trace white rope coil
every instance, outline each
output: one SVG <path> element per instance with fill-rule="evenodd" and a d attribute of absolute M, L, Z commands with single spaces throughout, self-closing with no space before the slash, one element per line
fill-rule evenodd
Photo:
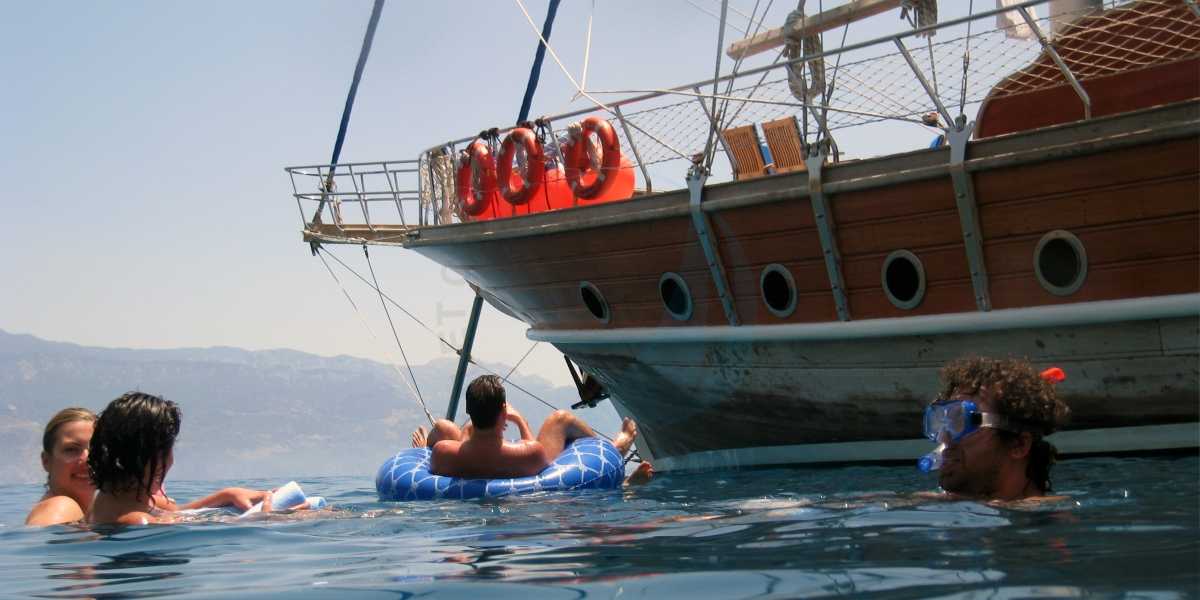
<path fill-rule="evenodd" d="M 909 21 L 914 28 L 921 28 L 937 24 L 938 20 L 938 13 L 937 0 L 901 0 L 901 18 Z M 931 37 L 936 35 L 936 29 L 916 35 L 919 37 Z"/>
<path fill-rule="evenodd" d="M 801 63 L 789 64 L 789 86 L 794 97 L 807 104 L 825 93 L 825 62 L 823 57 Z M 800 40 L 789 39 L 784 50 L 784 56 L 790 60 L 823 52 L 823 44 L 819 33 Z M 798 9 L 791 12 L 787 18 L 785 27 L 791 27 L 805 17 L 803 8 L 806 1 L 800 0 Z M 806 77 L 805 69 L 811 77 Z"/>

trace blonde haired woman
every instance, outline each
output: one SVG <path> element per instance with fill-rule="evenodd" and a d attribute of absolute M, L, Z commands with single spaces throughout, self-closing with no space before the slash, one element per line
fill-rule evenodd
<path fill-rule="evenodd" d="M 89 445 L 98 416 L 92 411 L 82 408 L 68 408 L 57 413 L 47 424 L 43 436 L 42 464 L 48 475 L 47 491 L 28 515 L 26 524 L 42 526 L 81 521 L 92 505 L 96 490 L 89 474 L 87 462 Z"/>

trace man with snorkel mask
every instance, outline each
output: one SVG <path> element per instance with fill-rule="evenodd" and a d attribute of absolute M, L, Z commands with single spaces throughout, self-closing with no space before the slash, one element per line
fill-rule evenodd
<path fill-rule="evenodd" d="M 941 370 L 942 387 L 938 396 L 925 410 L 925 435 L 939 445 L 935 450 L 921 459 L 920 468 L 926 471 L 940 468 L 939 485 L 948 493 L 997 500 L 1019 500 L 1043 497 L 1051 493 L 1050 470 L 1056 462 L 1057 449 L 1043 438 L 1062 428 L 1069 416 L 1069 409 L 1056 393 L 1055 384 L 1065 377 L 1057 367 L 1040 373 L 1029 362 L 1012 358 L 994 359 L 978 356 L 969 356 L 952 361 Z"/>

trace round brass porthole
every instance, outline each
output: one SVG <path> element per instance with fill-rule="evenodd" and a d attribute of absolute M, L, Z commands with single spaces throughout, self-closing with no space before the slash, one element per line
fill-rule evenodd
<path fill-rule="evenodd" d="M 602 323 L 609 323 L 611 316 L 608 305 L 603 295 L 594 284 L 585 281 L 580 283 L 579 288 L 580 295 L 587 309 L 592 316 Z"/>
<path fill-rule="evenodd" d="M 786 318 L 794 312 L 797 304 L 797 290 L 795 282 L 789 270 L 781 264 L 770 264 L 764 269 L 760 278 L 760 289 L 764 302 L 771 313 L 780 318 Z"/>
<path fill-rule="evenodd" d="M 926 278 L 922 263 L 912 252 L 905 250 L 897 250 L 889 255 L 885 261 L 882 270 L 882 282 L 885 293 L 890 302 L 897 307 L 903 309 L 912 309 L 922 301 L 926 288 Z"/>
<path fill-rule="evenodd" d="M 1034 268 L 1039 283 L 1051 294 L 1062 296 L 1070 295 L 1079 289 L 1085 280 L 1087 272 L 1087 257 L 1083 244 L 1076 236 L 1065 230 L 1056 230 L 1045 234 L 1037 244 L 1034 255 Z"/>
<path fill-rule="evenodd" d="M 687 285 L 681 277 L 674 273 L 669 272 L 660 277 L 659 287 L 661 299 L 666 309 L 672 316 L 681 321 L 686 321 L 691 317 L 693 304 L 691 295 Z"/>

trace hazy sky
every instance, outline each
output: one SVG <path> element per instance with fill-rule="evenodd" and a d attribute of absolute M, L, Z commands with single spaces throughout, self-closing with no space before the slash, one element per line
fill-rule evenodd
<path fill-rule="evenodd" d="M 322 265 L 301 241 L 301 223 L 284 167 L 328 162 L 372 2 L 22 2 L 0 1 L 0 201 L 5 227 L 0 240 L 0 330 L 87 345 L 142 348 L 232 346 L 250 349 L 291 348 L 323 355 L 345 354 L 387 360 Z M 422 148 L 515 121 L 538 39 L 515 1 L 392 2 L 385 7 L 342 152 L 343 162 L 414 158 Z M 596 4 L 587 88 L 671 87 L 712 76 L 718 21 L 683 0 L 600 0 Z M 440 333 L 460 340 L 472 294 L 461 280 L 411 251 L 377 247 L 371 255 L 383 290 Z M 486 360 L 513 364 L 530 348 L 522 325 L 487 307 L 475 353 Z M 567 0 L 560 9 L 550 43 L 577 80 L 581 79 L 590 2 Z M 569 100 L 575 89 L 548 55 L 531 115 L 555 113 Z M 436 339 L 406 318 L 393 313 L 406 353 L 416 364 L 444 354 Z M 340 271 L 341 279 L 399 361 L 376 295 Z M 520 369 L 564 384 L 570 381 L 557 351 L 543 344 Z M 341 259 L 366 272 L 360 247 L 330 247 Z M 771 9 L 766 26 L 778 26 L 795 5 L 789 0 Z M 522 0 L 540 28 L 547 2 Z M 740 0 L 732 4 L 748 13 L 755 2 Z M 694 0 L 717 13 L 716 0 Z M 946 18 L 963 7 L 942 7 Z M 730 30 L 726 42 L 742 37 Z"/>

